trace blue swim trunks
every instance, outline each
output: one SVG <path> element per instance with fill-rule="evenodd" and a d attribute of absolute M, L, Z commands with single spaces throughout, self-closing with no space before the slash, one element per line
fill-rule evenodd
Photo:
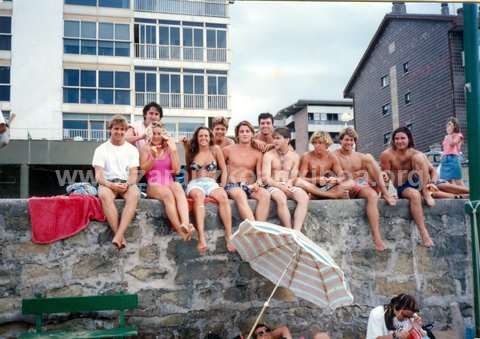
<path fill-rule="evenodd" d="M 408 188 L 412 188 L 418 190 L 420 189 L 421 183 L 420 178 L 417 174 L 413 174 L 411 178 L 407 179 L 403 184 L 397 187 L 397 194 L 398 198 L 401 198 L 402 196 L 403 191 L 404 191 Z"/>
<path fill-rule="evenodd" d="M 246 194 L 248 199 L 251 199 L 252 191 L 247 183 L 243 182 L 237 182 L 233 183 L 230 183 L 226 184 L 225 189 L 225 190 L 227 193 L 231 190 L 237 188 L 239 188 L 243 190 Z"/>

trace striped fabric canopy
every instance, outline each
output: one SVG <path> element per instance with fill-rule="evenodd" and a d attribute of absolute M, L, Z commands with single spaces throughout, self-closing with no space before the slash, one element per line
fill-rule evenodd
<path fill-rule="evenodd" d="M 233 236 L 233 242 L 242 259 L 249 262 L 252 268 L 276 284 L 290 289 L 295 295 L 311 302 L 318 306 L 334 308 L 353 303 L 353 297 L 348 288 L 342 271 L 328 254 L 311 240 L 298 231 L 275 225 L 270 223 L 245 220 Z M 282 279 L 282 275 L 287 267 L 288 268 Z"/>

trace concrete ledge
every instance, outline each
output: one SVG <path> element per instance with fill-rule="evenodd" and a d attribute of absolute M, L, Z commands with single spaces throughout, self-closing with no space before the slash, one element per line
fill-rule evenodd
<path fill-rule="evenodd" d="M 110 243 L 111 237 L 107 224 L 94 222 L 84 231 L 71 238 L 48 245 L 36 245 L 30 242 L 31 233 L 26 200 L 0 200 L 0 337 L 14 336 L 31 326 L 32 319 L 21 316 L 21 299 L 40 293 L 49 296 L 89 295 L 126 291 L 140 294 L 140 308 L 130 313 L 129 322 L 138 325 L 142 336 L 154 335 L 158 338 L 201 338 L 210 330 L 225 338 L 232 338 L 241 332 L 245 333 L 274 285 L 255 272 L 235 254 L 226 253 L 222 227 L 218 219 L 216 205 L 207 205 L 206 228 L 210 252 L 201 258 L 196 252 L 196 241 L 184 242 L 171 230 L 163 216 L 163 208 L 158 201 L 142 200 L 133 223 L 127 233 L 128 248 L 118 253 Z M 429 250 L 419 246 L 418 232 L 410 217 L 406 200 L 392 208 L 381 203 L 381 229 L 388 249 L 382 254 L 374 251 L 362 200 L 344 201 L 312 201 L 303 232 L 328 251 L 345 272 L 355 298 L 353 305 L 335 310 L 321 309 L 306 301 L 297 299 L 284 289 L 279 290 L 265 316 L 265 323 L 288 324 L 296 335 L 309 336 L 311 328 L 330 331 L 333 338 L 356 338 L 364 335 L 369 311 L 372 307 L 387 302 L 395 293 L 406 292 L 416 295 L 422 307 L 421 312 L 426 322 L 434 321 L 437 331 L 451 327 L 450 302 L 458 302 L 464 317 L 471 316 L 472 293 L 470 244 L 468 238 L 469 222 L 464 213 L 464 200 L 439 200 L 435 208 L 425 209 L 427 224 L 436 246 Z M 51 319 L 71 327 L 80 326 L 93 327 L 111 322 L 108 314 L 97 314 L 94 321 L 60 316 Z M 237 210 L 233 208 L 235 227 L 239 222 Z M 277 222 L 272 206 L 270 222 Z"/>

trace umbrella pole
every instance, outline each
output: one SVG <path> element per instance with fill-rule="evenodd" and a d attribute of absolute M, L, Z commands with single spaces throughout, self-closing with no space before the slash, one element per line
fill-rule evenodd
<path fill-rule="evenodd" d="M 249 334 L 248 335 L 247 339 L 250 339 L 253 334 L 254 330 L 259 322 L 269 304 L 269 303 L 279 286 L 281 282 L 288 270 L 290 266 L 298 256 L 299 255 L 299 251 L 298 250 L 294 256 L 293 256 L 282 274 L 280 278 L 277 282 L 271 294 L 267 300 L 264 304 L 260 312 L 260 313 L 256 319 L 254 324 L 251 329 Z"/>

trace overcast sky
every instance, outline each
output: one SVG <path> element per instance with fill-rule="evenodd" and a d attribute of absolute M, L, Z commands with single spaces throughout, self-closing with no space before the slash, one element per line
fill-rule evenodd
<path fill-rule="evenodd" d="M 232 114 L 231 128 L 240 121 L 245 119 L 255 122 L 258 113 L 267 111 L 275 114 L 281 109 L 301 99 L 322 99 L 331 100 L 343 98 L 343 90 L 384 15 L 391 11 L 391 3 L 370 3 L 288 2 L 236 1 L 230 8 L 231 25 L 230 30 L 231 68 L 229 80 Z M 407 4 L 407 13 L 433 13 L 440 14 L 440 4 Z M 461 5 L 450 5 L 450 12 L 456 11 Z"/>

